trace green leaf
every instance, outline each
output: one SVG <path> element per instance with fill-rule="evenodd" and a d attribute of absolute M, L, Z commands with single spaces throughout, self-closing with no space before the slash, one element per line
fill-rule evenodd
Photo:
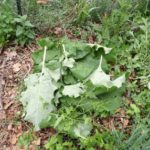
<path fill-rule="evenodd" d="M 71 71 L 74 77 L 75 76 L 77 79 L 82 80 L 83 80 L 89 76 L 96 68 L 98 64 L 98 61 L 94 58 L 92 56 L 89 56 L 85 57 L 85 58 L 81 60 L 76 62 L 73 68 L 71 68 Z"/>
<path fill-rule="evenodd" d="M 35 38 L 35 34 L 33 32 L 29 32 L 27 35 L 30 39 L 34 39 Z"/>
<path fill-rule="evenodd" d="M 53 82 L 49 71 L 48 69 L 45 69 L 43 74 L 40 73 L 32 74 L 28 77 L 25 80 L 25 86 L 28 88 L 21 94 L 21 98 L 20 100 L 25 107 L 25 113 L 26 111 L 25 120 L 26 120 L 33 123 L 35 127 L 35 130 L 39 130 L 40 128 L 39 126 L 42 120 L 46 119 L 49 115 L 49 113 L 55 110 L 55 106 L 53 105 L 52 100 L 54 97 L 54 93 L 57 88 Z"/>
<path fill-rule="evenodd" d="M 50 43 L 47 51 L 46 57 L 45 66 L 51 70 L 55 70 L 59 68 L 60 68 L 59 55 L 60 57 L 60 51 L 59 49 L 55 49 L 57 48 L 52 44 L 54 43 Z M 39 51 L 32 53 L 32 58 L 34 61 L 35 65 L 34 69 L 37 71 L 41 71 L 41 63 L 43 59 L 44 50 L 43 52 L 43 50 L 39 50 Z M 44 45 L 46 41 L 45 40 L 41 41 L 43 40 L 39 41 L 42 42 L 39 44 L 44 44 L 41 46 L 45 46 Z"/>
<path fill-rule="evenodd" d="M 90 47 L 86 45 L 86 43 L 79 41 L 74 41 L 67 39 L 63 39 L 63 44 L 65 44 L 66 51 L 68 52 L 69 56 L 74 58 L 75 59 L 79 59 L 83 58 L 88 55 L 91 51 L 91 48 Z"/>
<path fill-rule="evenodd" d="M 18 26 L 16 32 L 16 36 L 20 36 L 24 31 L 22 27 L 20 26 Z"/>
<path fill-rule="evenodd" d="M 31 23 L 31 22 L 27 20 L 28 21 L 25 21 L 24 25 L 27 27 L 32 27 L 30 28 L 34 27 Z"/>
<path fill-rule="evenodd" d="M 118 91 L 113 91 L 108 93 L 99 95 L 98 98 L 90 98 L 86 97 L 82 98 L 74 98 L 66 97 L 62 99 L 61 98 L 62 106 L 62 107 L 67 106 L 67 107 L 72 106 L 74 106 L 78 108 L 82 108 L 84 111 L 85 112 L 89 113 L 93 112 L 97 115 L 106 116 L 104 115 L 114 114 L 117 109 L 122 105 L 122 100 L 121 96 L 122 94 L 122 90 L 116 90 Z"/>

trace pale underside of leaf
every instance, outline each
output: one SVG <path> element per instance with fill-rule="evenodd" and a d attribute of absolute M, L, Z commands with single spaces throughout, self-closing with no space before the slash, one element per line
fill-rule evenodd
<path fill-rule="evenodd" d="M 94 47 L 96 47 L 96 51 L 97 51 L 101 48 L 103 48 L 105 53 L 106 54 L 110 53 L 112 49 L 113 48 L 109 48 L 98 44 L 86 44 L 93 48 Z"/>
<path fill-rule="evenodd" d="M 83 138 L 81 139 L 86 139 L 86 138 L 90 133 L 92 128 L 90 124 L 80 123 L 79 124 L 78 123 L 74 129 L 74 134 L 78 137 Z"/>
<path fill-rule="evenodd" d="M 56 82 L 60 79 L 61 75 L 61 71 L 59 67 L 58 69 L 54 70 L 49 70 L 51 76 Z"/>
<path fill-rule="evenodd" d="M 108 75 L 103 71 L 101 66 L 102 62 L 102 56 L 100 62 L 100 63 L 98 68 L 88 77 L 89 78 L 87 79 L 91 81 L 93 85 L 100 86 L 102 86 L 100 85 L 107 87 L 105 88 L 110 88 L 114 86 L 118 88 L 120 88 L 125 81 L 125 75 L 122 75 L 122 76 L 118 78 L 113 81 L 111 81 L 110 76 L 111 75 Z"/>
<path fill-rule="evenodd" d="M 64 86 L 63 92 L 62 90 L 63 95 L 71 97 L 79 97 L 83 92 L 84 94 L 84 88 L 83 84 L 79 83 L 76 83 L 78 84 Z"/>
<path fill-rule="evenodd" d="M 55 110 L 55 106 L 53 105 L 52 100 L 54 97 L 54 92 L 57 88 L 53 82 L 49 71 L 48 69 L 44 69 L 43 74 L 39 73 L 35 74 L 31 74 L 30 76 L 25 79 L 25 84 L 27 88 L 21 95 L 21 99 L 20 100 L 23 104 L 25 107 L 26 117 L 25 115 L 25 120 L 32 122 L 35 127 L 35 130 L 39 130 L 40 128 L 40 126 L 39 126 L 42 120 L 47 118 L 49 115 L 49 113 Z"/>
<path fill-rule="evenodd" d="M 65 58 L 63 62 L 63 65 L 64 67 L 73 68 L 75 61 L 73 58 Z"/>
<path fill-rule="evenodd" d="M 73 58 L 68 58 L 69 53 L 66 51 L 65 46 L 63 43 L 62 47 L 63 45 L 63 49 L 64 59 L 62 63 L 64 67 L 73 68 L 75 61 Z"/>

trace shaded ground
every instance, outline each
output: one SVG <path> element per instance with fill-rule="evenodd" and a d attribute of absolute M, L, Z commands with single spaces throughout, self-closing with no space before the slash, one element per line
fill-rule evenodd
<path fill-rule="evenodd" d="M 18 148 L 17 143 L 19 136 L 27 132 L 31 129 L 31 126 L 26 123 L 26 122 L 22 120 L 21 116 L 22 112 L 22 107 L 18 100 L 18 95 L 17 91 L 18 91 L 23 88 L 20 86 L 24 78 L 31 72 L 33 64 L 33 62 L 31 58 L 31 52 L 32 52 L 37 49 L 35 45 L 31 45 L 26 48 L 16 47 L 11 47 L 4 51 L 4 53 L 0 55 L 0 150 L 24 150 L 20 148 Z M 36 146 L 40 146 L 44 145 L 46 140 L 55 132 L 53 129 L 46 129 L 39 132 L 33 133 L 34 135 L 35 133 L 36 138 L 31 144 L 29 147 L 29 150 L 35 150 Z"/>
<path fill-rule="evenodd" d="M 4 53 L 0 55 L 0 107 L 0 150 L 16 150 L 17 148 L 15 145 L 17 141 L 17 139 L 21 134 L 22 132 L 26 130 L 27 126 L 25 123 L 18 122 L 17 120 L 19 116 L 19 113 L 22 109 L 19 103 L 16 99 L 17 93 L 17 89 L 19 85 L 19 84 L 30 72 L 32 68 L 32 64 L 33 64 L 30 56 L 31 54 L 31 50 L 35 50 L 34 46 L 29 47 L 27 48 L 13 47 L 8 48 Z"/>

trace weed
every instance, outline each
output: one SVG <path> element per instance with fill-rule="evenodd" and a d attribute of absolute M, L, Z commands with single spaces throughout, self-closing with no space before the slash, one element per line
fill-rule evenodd
<path fill-rule="evenodd" d="M 2 3 L 2 5 L 0 7 L 0 47 L 2 47 L 6 44 L 11 41 L 15 41 L 13 40 L 16 39 L 17 44 L 24 46 L 26 44 L 27 44 L 34 39 L 35 35 L 33 28 L 33 25 L 27 20 L 27 16 L 16 16 L 13 12 L 10 6 L 6 3 Z"/>
<path fill-rule="evenodd" d="M 3 47 L 8 41 L 13 39 L 15 34 L 14 27 L 15 23 L 14 25 L 14 15 L 13 15 L 11 10 L 9 6 L 4 4 L 1 4 L 0 7 L 0 47 Z"/>
<path fill-rule="evenodd" d="M 28 150 L 28 148 L 31 143 L 35 138 L 32 131 L 28 131 L 30 132 L 24 133 L 19 137 L 18 141 L 18 145 L 21 149 L 22 146 L 25 150 Z"/>
<path fill-rule="evenodd" d="M 27 16 L 25 15 L 23 16 L 19 16 L 19 17 L 14 19 L 14 20 L 16 24 L 16 42 L 21 45 L 24 46 L 25 44 L 29 44 L 29 42 L 30 42 L 35 38 L 35 34 L 33 30 L 33 26 L 30 22 L 30 21 L 27 20 Z"/>

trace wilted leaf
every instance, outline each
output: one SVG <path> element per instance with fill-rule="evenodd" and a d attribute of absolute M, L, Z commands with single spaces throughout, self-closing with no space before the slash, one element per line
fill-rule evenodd
<path fill-rule="evenodd" d="M 78 126 L 77 124 L 75 128 L 74 126 L 74 134 L 78 137 L 85 139 L 86 139 L 86 138 L 90 133 L 92 129 L 92 126 L 89 124 L 83 123 L 79 123 Z"/>
<path fill-rule="evenodd" d="M 124 75 L 120 77 L 113 81 L 110 80 L 110 75 L 108 75 L 103 71 L 101 66 L 102 64 L 102 56 L 100 62 L 99 67 L 87 78 L 94 84 L 92 85 L 101 86 L 105 86 L 106 88 L 110 88 L 114 86 L 120 88 L 125 81 L 125 77 Z"/>
<path fill-rule="evenodd" d="M 33 123 L 35 127 L 35 130 L 39 130 L 40 128 L 39 129 L 40 122 L 48 117 L 49 113 L 55 110 L 55 106 L 53 105 L 52 100 L 54 97 L 54 92 L 57 88 L 53 82 L 49 71 L 48 69 L 45 69 L 43 73 L 44 74 L 39 73 L 35 74 L 31 74 L 30 76 L 25 79 L 25 84 L 27 88 L 21 95 L 21 99 L 20 100 L 23 104 L 25 107 L 25 113 L 26 111 L 25 120 L 26 120 Z"/>
<path fill-rule="evenodd" d="M 49 70 L 51 76 L 56 82 L 60 79 L 61 75 L 61 70 L 59 68 L 55 70 Z"/>
<path fill-rule="evenodd" d="M 79 97 L 80 95 L 80 94 L 84 93 L 84 88 L 83 84 L 79 83 L 72 85 L 68 85 L 64 86 L 63 92 L 62 90 L 63 95 L 71 97 Z"/>
<path fill-rule="evenodd" d="M 73 68 L 75 61 L 73 58 L 68 58 L 69 53 L 65 50 L 65 46 L 63 44 L 63 49 L 64 59 L 62 63 L 64 67 Z"/>
<path fill-rule="evenodd" d="M 86 44 L 93 48 L 94 46 L 96 49 L 97 52 L 101 47 L 104 51 L 106 55 L 107 54 L 111 52 L 112 48 L 108 48 L 104 46 L 97 44 Z"/>

